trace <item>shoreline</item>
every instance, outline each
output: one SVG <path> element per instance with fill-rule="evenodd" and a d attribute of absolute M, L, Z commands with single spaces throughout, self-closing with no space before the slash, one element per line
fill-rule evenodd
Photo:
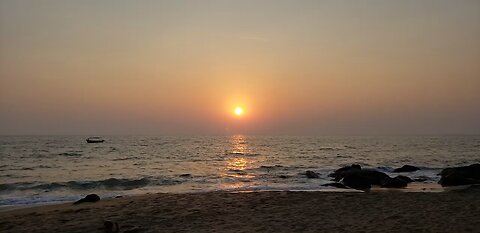
<path fill-rule="evenodd" d="M 0 232 L 105 232 L 103 221 L 108 220 L 119 224 L 121 232 L 256 232 L 427 232 L 480 232 L 480 201 L 478 197 L 480 190 L 477 186 L 471 188 L 441 192 L 385 192 L 381 191 L 361 192 L 303 192 L 281 191 L 253 192 L 213 192 L 174 194 L 168 193 L 146 194 L 101 200 L 96 203 L 86 203 L 78 205 L 67 203 L 15 209 L 0 212 Z"/>
<path fill-rule="evenodd" d="M 150 190 L 142 193 L 142 192 L 127 193 L 118 196 L 127 197 L 132 197 L 153 194 L 190 194 L 214 192 L 239 193 L 260 192 L 329 192 L 333 193 L 340 192 L 354 193 L 363 191 L 352 189 L 346 189 L 330 187 L 322 187 L 322 189 L 302 189 L 280 190 L 275 189 L 271 190 L 267 189 L 263 190 L 260 189 L 219 190 L 195 191 L 173 192 L 155 192 L 154 190 Z M 404 188 L 382 188 L 379 186 L 372 187 L 371 192 L 447 192 L 452 190 L 456 190 L 468 188 L 468 186 L 443 187 L 436 183 L 413 182 Z M 34 207 L 55 205 L 73 202 L 77 200 L 63 200 L 65 201 L 42 202 L 26 204 L 10 205 L 0 205 L 0 213 L 11 210 L 29 208 Z M 115 196 L 110 196 L 105 198 L 100 194 L 103 200 L 111 199 L 115 199 Z M 88 193 L 96 193 L 94 189 Z"/>

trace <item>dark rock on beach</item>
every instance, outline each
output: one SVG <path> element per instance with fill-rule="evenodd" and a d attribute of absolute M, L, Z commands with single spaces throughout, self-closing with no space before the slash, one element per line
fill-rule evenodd
<path fill-rule="evenodd" d="M 355 164 L 341 168 L 328 175 L 334 178 L 334 181 L 339 181 L 341 180 L 344 185 L 351 188 L 363 190 L 371 188 L 372 185 L 381 185 L 381 182 L 386 178 L 390 176 L 382 172 L 372 169 L 362 169 L 360 165 Z"/>
<path fill-rule="evenodd" d="M 305 174 L 307 177 L 308 178 L 319 178 L 319 175 L 316 173 L 312 171 L 309 170 L 305 172 Z"/>
<path fill-rule="evenodd" d="M 100 200 L 100 197 L 96 194 L 90 194 L 86 196 L 86 197 L 79 200 L 73 203 L 75 205 L 80 204 L 86 202 L 96 202 Z"/>
<path fill-rule="evenodd" d="M 385 178 L 389 178 L 390 177 L 386 174 L 382 172 L 371 169 L 364 169 L 357 171 L 353 171 L 346 173 L 346 174 L 342 181 L 347 186 L 356 189 L 362 189 L 360 190 L 368 189 L 373 185 L 381 185 L 381 183 Z"/>
<path fill-rule="evenodd" d="M 405 165 L 400 168 L 394 169 L 394 171 L 392 172 L 398 173 L 407 172 L 411 172 L 415 171 L 420 170 L 420 168 L 410 165 Z"/>
<path fill-rule="evenodd" d="M 333 177 L 335 181 L 339 181 L 340 180 L 344 177 L 346 173 L 354 171 L 358 171 L 362 169 L 360 165 L 354 164 L 350 165 L 352 166 L 346 166 L 336 170 L 332 173 L 327 176 L 332 177 Z"/>
<path fill-rule="evenodd" d="M 342 180 L 342 183 L 346 186 L 354 189 L 365 190 L 366 190 L 371 188 L 371 184 L 369 181 L 369 180 L 362 176 L 357 173 L 349 173 L 351 174 L 347 174 Z"/>
<path fill-rule="evenodd" d="M 388 188 L 403 188 L 407 186 L 408 184 L 408 182 L 401 178 L 397 177 L 393 178 L 387 177 L 383 179 L 381 183 L 381 187 Z"/>
<path fill-rule="evenodd" d="M 459 167 L 447 168 L 443 169 L 441 173 L 440 172 L 441 178 L 438 183 L 445 187 L 446 186 L 470 185 L 473 184 L 480 184 L 480 164 L 471 164 L 473 165 Z"/>
<path fill-rule="evenodd" d="M 410 183 L 415 181 L 407 176 L 397 176 L 393 178 L 389 177 L 386 173 L 373 169 L 363 169 L 358 165 L 355 164 L 341 168 L 328 175 L 334 178 L 335 182 L 341 180 L 341 184 L 351 188 L 362 190 L 370 189 L 372 185 L 378 185 L 382 187 L 389 188 L 401 188 L 405 187 Z M 409 165 L 405 165 L 401 171 L 412 170 L 419 169 Z M 342 187 L 335 183 L 330 183 L 323 186 L 327 186 Z"/>
<path fill-rule="evenodd" d="M 473 184 L 480 184 L 480 180 L 467 177 L 464 176 L 460 174 L 452 174 L 445 177 L 442 177 L 438 183 L 442 185 L 443 187 L 450 186 L 470 185 Z"/>
<path fill-rule="evenodd" d="M 359 170 L 351 171 L 346 173 L 344 179 L 348 176 L 355 176 L 365 180 L 367 182 L 372 185 L 380 185 L 381 183 L 388 175 L 382 172 L 376 170 L 370 169 L 361 169 L 363 170 Z"/>
<path fill-rule="evenodd" d="M 117 233 L 121 230 L 120 229 L 118 225 L 118 223 L 107 220 L 105 221 L 104 222 L 104 232 L 107 233 Z"/>
<path fill-rule="evenodd" d="M 397 176 L 394 178 L 404 180 L 405 182 L 410 183 L 415 181 L 409 177 L 401 175 Z"/>

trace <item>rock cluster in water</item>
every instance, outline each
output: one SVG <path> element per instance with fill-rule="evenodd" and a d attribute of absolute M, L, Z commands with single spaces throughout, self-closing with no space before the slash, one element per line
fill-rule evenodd
<path fill-rule="evenodd" d="M 422 179 L 416 179 L 414 180 L 409 177 L 401 175 L 392 178 L 385 173 L 372 169 L 363 169 L 360 165 L 355 164 L 343 167 L 336 170 L 328 176 L 332 177 L 335 182 L 322 185 L 325 186 L 331 186 L 341 188 L 351 188 L 361 190 L 368 190 L 374 185 L 387 188 L 405 188 L 410 182 L 422 181 Z M 441 178 L 438 183 L 444 187 L 449 186 L 469 185 L 480 184 L 480 164 L 471 164 L 473 165 L 448 168 L 443 169 L 440 174 Z M 394 169 L 394 173 L 411 172 L 420 170 L 420 168 L 410 165 L 405 165 L 400 168 Z"/>
<path fill-rule="evenodd" d="M 350 188 L 361 190 L 366 190 L 370 189 L 373 185 L 377 185 L 382 187 L 391 188 L 402 188 L 407 186 L 413 180 L 408 177 L 404 176 L 398 176 L 393 178 L 389 176 L 385 173 L 372 169 L 363 169 L 360 165 L 355 164 L 343 167 L 328 175 L 334 179 L 338 183 L 326 184 L 329 186 L 340 187 L 343 185 Z"/>

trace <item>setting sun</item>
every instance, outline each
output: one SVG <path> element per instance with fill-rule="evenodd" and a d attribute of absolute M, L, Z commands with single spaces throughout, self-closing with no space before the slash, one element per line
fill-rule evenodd
<path fill-rule="evenodd" d="M 238 116 L 241 116 L 242 115 L 244 111 L 243 108 L 238 106 L 238 108 L 237 106 L 234 110 L 234 114 Z"/>

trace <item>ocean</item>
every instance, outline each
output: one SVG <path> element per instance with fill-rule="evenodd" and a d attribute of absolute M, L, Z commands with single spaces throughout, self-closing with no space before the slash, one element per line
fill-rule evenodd
<path fill-rule="evenodd" d="M 420 167 L 421 170 L 403 174 L 413 178 L 422 179 L 424 183 L 436 183 L 439 178 L 438 173 L 445 167 L 467 165 L 480 162 L 480 136 L 377 136 L 327 137 L 255 136 L 236 135 L 232 136 L 176 137 L 157 136 L 104 136 L 105 143 L 87 144 L 85 136 L 0 136 L 0 207 L 39 204 L 45 204 L 72 201 L 91 193 L 106 197 L 162 192 L 176 193 L 218 191 L 329 190 L 333 188 L 320 185 L 331 182 L 328 174 L 342 166 L 359 163 L 362 167 L 374 168 L 392 175 L 393 169 L 408 164 Z M 310 179 L 305 176 L 307 169 L 319 174 L 319 179 Z"/>

